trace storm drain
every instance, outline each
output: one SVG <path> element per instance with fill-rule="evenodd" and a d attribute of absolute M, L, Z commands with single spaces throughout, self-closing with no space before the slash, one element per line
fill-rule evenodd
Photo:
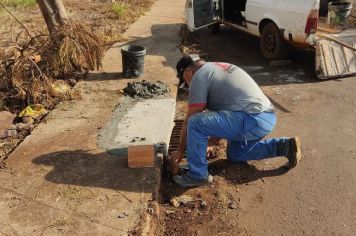
<path fill-rule="evenodd" d="M 178 119 L 174 121 L 175 125 L 173 128 L 171 136 L 169 145 L 168 154 L 170 154 L 175 151 L 179 148 L 179 144 L 182 127 L 184 120 L 180 119 Z"/>

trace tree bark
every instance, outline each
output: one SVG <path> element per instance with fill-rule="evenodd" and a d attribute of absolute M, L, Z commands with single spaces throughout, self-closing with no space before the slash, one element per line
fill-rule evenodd
<path fill-rule="evenodd" d="M 46 23 L 49 33 L 51 33 L 55 30 L 62 26 L 64 26 L 67 22 L 67 18 L 65 9 L 62 0 L 36 0 L 38 4 Z"/>

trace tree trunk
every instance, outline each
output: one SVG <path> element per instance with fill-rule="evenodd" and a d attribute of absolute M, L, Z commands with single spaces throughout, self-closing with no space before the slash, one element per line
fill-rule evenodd
<path fill-rule="evenodd" d="M 36 0 L 38 4 L 46 23 L 49 33 L 51 33 L 58 28 L 65 25 L 67 22 L 67 18 L 65 9 L 62 0 Z"/>

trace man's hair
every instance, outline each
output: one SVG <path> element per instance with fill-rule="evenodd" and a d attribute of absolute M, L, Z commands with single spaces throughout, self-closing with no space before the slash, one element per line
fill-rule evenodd
<path fill-rule="evenodd" d="M 184 83 L 183 74 L 186 68 L 191 67 L 189 66 L 194 66 L 196 61 L 200 60 L 199 56 L 196 54 L 187 54 L 189 55 L 184 55 L 178 62 L 176 66 L 177 73 L 177 77 L 179 80 L 178 87 L 179 87 Z"/>

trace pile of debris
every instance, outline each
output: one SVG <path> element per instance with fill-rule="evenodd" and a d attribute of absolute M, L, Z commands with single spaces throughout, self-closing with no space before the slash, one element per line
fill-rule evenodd
<path fill-rule="evenodd" d="M 69 23 L 65 26 L 60 28 L 51 35 L 41 35 L 33 36 L 27 31 L 21 32 L 16 38 L 15 44 L 4 51 L 0 52 L 0 110 L 6 110 L 17 113 L 27 106 L 34 104 L 41 104 L 47 109 L 53 109 L 56 103 L 62 100 L 71 99 L 73 95 L 69 91 L 69 89 L 57 89 L 73 86 L 77 80 L 86 75 L 86 71 L 98 68 L 101 64 L 101 60 L 103 53 L 99 39 L 82 25 L 73 23 Z M 57 80 L 62 80 L 60 87 Z"/>
<path fill-rule="evenodd" d="M 0 52 L 0 111 L 9 111 L 17 116 L 14 120 L 12 125 L 0 131 L 0 162 L 31 132 L 34 127 L 48 112 L 48 110 L 52 110 L 58 102 L 65 100 L 78 99 L 82 98 L 77 91 L 70 90 L 78 81 L 87 75 L 87 71 L 97 69 L 101 66 L 101 61 L 103 54 L 103 49 L 101 45 L 101 40 L 94 34 L 81 24 L 69 23 L 50 35 L 42 35 L 32 36 L 28 30 L 24 31 L 17 35 L 14 45 Z"/>

